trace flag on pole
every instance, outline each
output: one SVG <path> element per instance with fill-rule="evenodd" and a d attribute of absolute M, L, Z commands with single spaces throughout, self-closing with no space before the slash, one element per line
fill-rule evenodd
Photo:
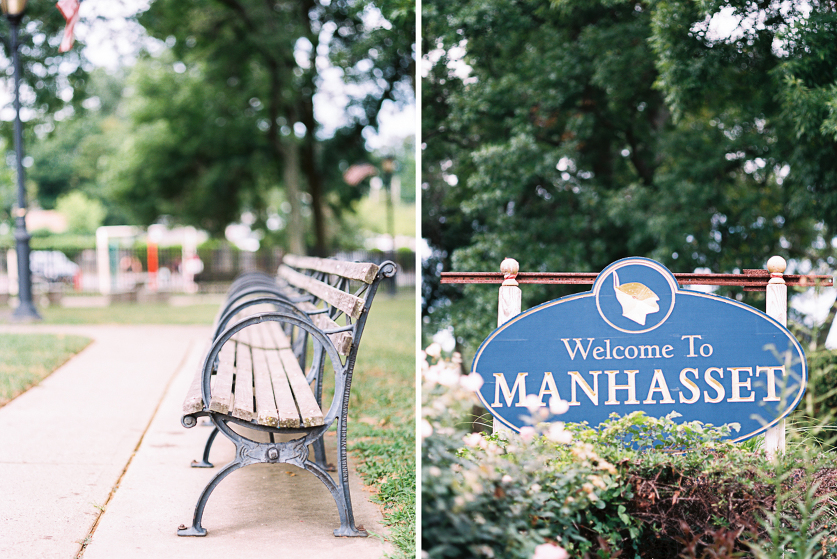
<path fill-rule="evenodd" d="M 66 25 L 63 38 L 58 51 L 62 53 L 69 51 L 72 47 L 74 43 L 74 27 L 79 18 L 79 8 L 80 4 L 79 0 L 58 0 L 56 5 L 66 21 Z"/>

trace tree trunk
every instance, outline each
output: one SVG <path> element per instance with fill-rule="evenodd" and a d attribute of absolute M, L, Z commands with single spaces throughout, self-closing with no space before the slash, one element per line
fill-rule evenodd
<path fill-rule="evenodd" d="M 327 244 L 324 216 L 322 185 L 322 176 L 318 168 L 316 149 L 317 141 L 315 135 L 317 123 L 314 117 L 313 102 L 313 96 L 316 91 L 316 81 L 317 71 L 316 60 L 319 42 L 319 34 L 312 29 L 311 12 L 317 5 L 314 0 L 306 0 L 301 3 L 303 19 L 306 23 L 307 37 L 312 45 L 308 68 L 303 77 L 302 92 L 300 105 L 301 121 L 305 126 L 306 130 L 302 148 L 302 167 L 307 180 L 311 201 L 314 222 L 315 244 L 315 252 L 317 256 L 325 257 Z"/>
<path fill-rule="evenodd" d="M 284 164 L 283 174 L 286 197 L 291 207 L 288 224 L 286 228 L 289 247 L 289 251 L 294 254 L 302 255 L 306 254 L 304 238 L 305 230 L 301 214 L 300 195 L 299 147 L 295 139 L 291 137 L 282 144 Z"/>
<path fill-rule="evenodd" d="M 816 349 L 825 349 L 825 343 L 834 321 L 837 314 L 837 298 L 832 305 L 825 321 L 818 331 L 816 339 Z"/>

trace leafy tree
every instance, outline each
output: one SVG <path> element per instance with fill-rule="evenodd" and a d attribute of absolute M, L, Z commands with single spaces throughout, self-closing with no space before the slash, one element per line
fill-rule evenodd
<path fill-rule="evenodd" d="M 202 1 L 189 3 L 159 0 L 138 18 L 150 35 L 167 43 L 171 53 L 149 79 L 137 78 L 137 96 L 130 109 L 132 123 L 142 135 L 135 144 L 127 149 L 117 174 L 123 199 L 136 202 L 142 221 L 184 206 L 183 217 L 217 233 L 245 208 L 264 214 L 270 189 L 281 185 L 290 208 L 288 230 L 301 234 L 290 242 L 291 251 L 302 251 L 303 218 L 306 207 L 312 214 L 315 251 L 322 254 L 327 246 L 326 213 L 340 210 L 346 197 L 358 196 L 343 186 L 338 163 L 349 152 L 352 162 L 364 145 L 360 131 L 342 132 L 327 142 L 319 137 L 313 99 L 320 84 L 318 56 L 328 45 L 320 42 L 327 24 L 336 29 L 335 17 L 343 21 L 356 4 L 347 2 L 258 2 L 251 0 Z M 365 37 L 365 22 L 358 20 L 354 35 Z M 168 167 L 150 169 L 146 155 Z M 354 41 L 347 35 L 342 35 L 345 45 Z M 397 72 L 383 79 L 399 80 Z M 368 1 L 358 5 L 372 7 Z"/>
<path fill-rule="evenodd" d="M 83 45 L 79 44 L 69 52 L 60 55 L 58 48 L 62 38 L 65 21 L 53 3 L 30 2 L 19 27 L 18 49 L 21 65 L 21 83 L 20 92 L 24 138 L 26 154 L 35 137 L 33 131 L 39 129 L 54 129 L 61 120 L 79 111 L 88 95 L 89 77 L 89 65 L 81 52 Z M 0 45 L 6 65 L 4 73 L 8 91 L 13 91 L 14 69 L 12 62 L 10 27 L 6 17 L 0 17 Z M 0 125 L 0 135 L 4 137 L 3 148 L 7 155 L 7 163 L 14 169 L 14 155 L 13 130 L 14 112 L 10 103 Z M 54 202 L 53 183 L 48 180 L 41 187 L 46 194 L 49 208 Z M 9 212 L 17 197 L 3 197 L 3 213 Z M 12 174 L 7 177 L 3 175 L 13 184 L 17 183 Z M 60 167 L 65 161 L 56 161 Z"/>
<path fill-rule="evenodd" d="M 445 289 L 433 280 L 440 270 L 496 271 L 505 256 L 515 257 L 524 271 L 597 271 L 616 259 L 633 255 L 650 256 L 677 272 L 708 268 L 718 273 L 761 267 L 772 254 L 815 261 L 828 255 L 816 251 L 818 238 L 837 225 L 812 212 L 812 191 L 837 186 L 829 173 L 836 138 L 823 136 L 823 111 L 817 128 L 802 128 L 786 98 L 796 67 L 815 68 L 809 44 L 795 43 L 786 53 L 774 46 L 786 36 L 802 42 L 803 29 L 815 23 L 795 11 L 773 13 L 747 37 L 728 41 L 708 39 L 709 17 L 730 4 L 751 10 L 755 3 L 670 1 L 584 0 L 475 0 L 450 4 L 433 0 L 423 3 L 423 48 L 430 66 L 423 85 L 423 231 L 434 252 L 425 263 L 424 312 L 436 327 L 454 323 L 459 337 L 475 343 L 493 329 L 497 292 L 482 286 Z M 525 287 L 524 306 L 569 292 L 565 289 Z M 812 146 L 798 140 L 802 130 L 818 136 Z M 818 41 L 827 28 L 817 23 Z"/>
<path fill-rule="evenodd" d="M 97 228 L 102 225 L 106 212 L 104 205 L 101 201 L 90 198 L 79 191 L 73 191 L 58 198 L 55 209 L 67 219 L 69 233 L 81 234 L 95 234 Z"/>

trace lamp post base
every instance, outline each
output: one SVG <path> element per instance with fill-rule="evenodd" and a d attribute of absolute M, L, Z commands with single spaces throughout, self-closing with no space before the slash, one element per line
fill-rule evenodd
<path fill-rule="evenodd" d="M 21 323 L 42 321 L 42 318 L 37 311 L 37 310 L 31 302 L 27 302 L 25 303 L 21 302 L 12 314 L 11 319 L 14 322 Z"/>

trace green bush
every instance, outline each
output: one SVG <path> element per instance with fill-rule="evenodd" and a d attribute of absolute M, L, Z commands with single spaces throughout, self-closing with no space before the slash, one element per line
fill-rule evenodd
<path fill-rule="evenodd" d="M 678 424 L 676 415 L 654 419 L 639 413 L 612 419 L 595 429 L 583 425 L 537 423 L 550 417 L 546 409 L 532 410 L 533 424 L 517 433 L 502 431 L 489 436 L 469 432 L 470 393 L 481 379 L 460 374 L 460 363 L 441 360 L 435 347 L 424 370 L 422 437 L 422 548 L 427 559 L 470 557 L 532 558 L 539 547 L 549 543 L 564 549 L 572 557 L 692 558 L 705 557 L 806 557 L 837 557 L 837 472 L 834 454 L 789 430 L 788 452 L 774 460 L 765 455 L 757 438 L 738 445 L 726 439 L 735 425 L 717 427 L 696 422 Z"/>

